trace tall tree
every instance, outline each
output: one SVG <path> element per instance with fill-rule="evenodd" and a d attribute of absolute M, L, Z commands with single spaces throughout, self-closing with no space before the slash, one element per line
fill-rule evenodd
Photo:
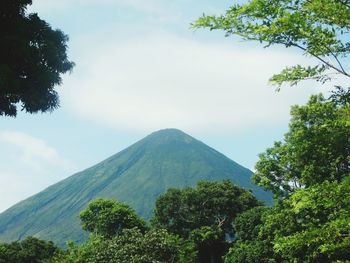
<path fill-rule="evenodd" d="M 309 187 L 327 180 L 339 182 L 350 173 L 350 104 L 340 105 L 333 101 L 325 99 L 321 94 L 317 96 L 312 96 L 306 106 L 293 106 L 291 112 L 292 118 L 289 126 L 289 130 L 285 136 L 284 142 L 275 142 L 274 146 L 268 149 L 259 156 L 259 160 L 255 166 L 256 170 L 253 179 L 256 183 L 272 191 L 276 197 L 284 197 L 299 188 Z"/>
<path fill-rule="evenodd" d="M 272 263 L 276 262 L 275 257 L 271 243 L 271 240 L 267 239 L 262 239 L 259 237 L 260 231 L 264 223 L 264 215 L 269 214 L 272 208 L 262 207 L 256 207 L 244 212 L 237 216 L 233 223 L 236 233 L 235 237 L 237 237 L 235 241 L 224 258 L 226 263 L 238 263 L 242 262 L 247 263 L 253 263 L 257 262 L 264 263 Z"/>
<path fill-rule="evenodd" d="M 293 85 L 304 79 L 314 79 L 318 81 L 324 82 L 330 79 L 333 73 L 343 75 L 341 76 L 350 77 L 350 73 L 345 62 L 345 58 L 350 52 L 349 34 L 350 32 L 350 2 L 347 0 L 249 0 L 247 3 L 237 4 L 228 9 L 225 15 L 215 16 L 203 16 L 193 23 L 193 28 L 199 28 L 203 27 L 212 30 L 222 30 L 226 32 L 226 36 L 236 35 L 246 40 L 258 41 L 267 47 L 277 44 L 282 45 L 288 48 L 292 47 L 300 49 L 304 54 L 314 57 L 319 61 L 319 65 L 306 67 L 301 65 L 297 65 L 285 68 L 282 72 L 271 77 L 270 81 L 274 84 L 279 85 L 286 83 Z"/>
<path fill-rule="evenodd" d="M 286 261 L 293 262 L 342 262 L 349 260 L 350 248 L 350 176 L 348 176 L 341 182 L 324 182 L 306 189 L 299 189 L 287 199 L 273 209 L 265 217 L 263 226 L 261 227 L 259 235 L 262 240 L 271 240 L 275 255 L 280 257 Z"/>
<path fill-rule="evenodd" d="M 225 253 L 227 246 L 225 235 L 234 235 L 234 230 L 232 224 L 233 219 L 240 213 L 253 207 L 260 205 L 260 202 L 249 192 L 233 184 L 228 180 L 221 182 L 199 182 L 196 188 L 174 189 L 170 189 L 156 200 L 156 206 L 152 222 L 155 227 L 164 228 L 170 232 L 179 235 L 184 238 L 194 240 L 197 245 L 199 253 L 200 262 L 221 262 L 221 256 Z"/>
<path fill-rule="evenodd" d="M 48 23 L 40 19 L 37 14 L 26 14 L 27 5 L 33 4 L 31 0 L 2 0 L 0 3 L 0 115 L 16 116 L 17 112 L 17 108 L 20 104 L 22 110 L 31 113 L 52 111 L 59 106 L 59 98 L 54 86 L 61 84 L 61 74 L 65 73 L 72 70 L 74 63 L 68 60 L 67 53 L 67 45 L 68 37 L 60 30 L 53 30 Z"/>
<path fill-rule="evenodd" d="M 278 204 L 268 210 L 254 209 L 242 214 L 235 220 L 234 225 L 237 230 L 237 235 L 238 241 L 230 248 L 229 252 L 225 257 L 225 262 L 245 262 L 249 263 L 258 262 L 264 262 L 268 263 L 281 262 L 348 262 L 350 251 L 350 177 L 348 176 L 340 182 L 324 182 L 305 189 L 298 189 L 290 196 Z"/>

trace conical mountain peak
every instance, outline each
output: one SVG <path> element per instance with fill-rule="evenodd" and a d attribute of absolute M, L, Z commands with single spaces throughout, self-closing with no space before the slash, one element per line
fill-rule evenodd
<path fill-rule="evenodd" d="M 178 129 L 172 128 L 166 128 L 168 129 L 163 129 L 152 133 L 145 138 L 145 139 L 154 140 L 161 140 L 165 141 L 170 140 L 176 140 L 191 141 L 195 140 L 194 138 L 182 131 Z"/>
<path fill-rule="evenodd" d="M 217 181 L 228 179 L 238 185 L 251 190 L 260 199 L 271 203 L 271 194 L 252 184 L 251 179 L 252 172 L 226 157 L 217 151 L 187 134 L 177 129 L 164 129 L 151 134 L 122 151 L 96 165 L 74 175 L 17 204 L 4 212 L 0 214 L 0 242 L 18 240 L 30 235 L 45 239 L 52 240 L 61 245 L 67 240 L 80 241 L 84 240 L 88 235 L 82 231 L 78 218 L 79 212 L 83 210 L 92 199 L 99 198 L 112 198 L 126 202 L 134 208 L 138 214 L 147 219 L 151 218 L 156 198 L 170 187 L 175 187 L 179 188 L 195 186 L 200 180 Z"/>

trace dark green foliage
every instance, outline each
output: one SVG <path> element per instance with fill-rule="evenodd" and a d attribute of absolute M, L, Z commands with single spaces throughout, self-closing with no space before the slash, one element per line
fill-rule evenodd
<path fill-rule="evenodd" d="M 188 239 L 192 241 L 195 245 L 198 252 L 198 256 L 199 262 L 204 263 L 211 263 L 222 262 L 222 257 L 227 251 L 228 247 L 228 243 L 225 239 L 225 233 L 220 227 L 214 226 L 202 226 L 204 227 L 197 228 L 192 230 Z"/>
<path fill-rule="evenodd" d="M 288 67 L 279 74 L 274 75 L 270 80 L 273 84 L 280 85 L 287 82 L 292 86 L 305 79 L 314 79 L 323 83 L 331 78 L 330 70 L 343 76 L 350 77 L 345 58 L 350 54 L 350 43 L 348 42 L 350 30 L 350 5 L 348 1 L 336 0 L 250 0 L 242 4 L 236 4 L 227 10 L 226 15 L 216 16 L 204 16 L 198 19 L 192 26 L 196 28 L 204 27 L 213 30 L 221 30 L 225 31 L 227 36 L 236 35 L 246 40 L 253 40 L 266 44 L 266 47 L 276 44 L 300 49 L 306 55 L 311 55 L 321 63 L 316 66 L 306 66 L 297 65 L 292 67 Z"/>
<path fill-rule="evenodd" d="M 231 223 L 234 218 L 241 212 L 260 204 L 251 193 L 233 184 L 228 179 L 222 182 L 199 182 L 196 188 L 186 188 L 182 190 L 178 189 L 170 189 L 159 197 L 156 202 L 156 207 L 152 221 L 155 226 L 163 227 L 174 233 L 184 237 L 188 237 L 191 231 L 206 226 L 212 226 L 223 230 L 224 233 L 233 235 L 233 229 Z"/>
<path fill-rule="evenodd" d="M 53 30 L 48 23 L 40 19 L 37 14 L 25 14 L 26 7 L 33 2 L 29 0 L 2 0 L 0 3 L 0 98 L 0 115 L 16 116 L 17 112 L 17 105 L 20 104 L 22 110 L 30 113 L 51 111 L 59 106 L 59 100 L 58 95 L 54 88 L 61 83 L 61 74 L 71 70 L 75 64 L 69 61 L 66 54 L 68 37 L 61 30 Z"/>
<path fill-rule="evenodd" d="M 152 223 L 156 227 L 165 228 L 170 232 L 192 240 L 196 243 L 199 254 L 200 262 L 221 262 L 221 256 L 224 255 L 228 245 L 224 235 L 234 236 L 234 231 L 232 222 L 238 214 L 260 204 L 251 193 L 239 187 L 234 185 L 228 179 L 222 182 L 199 182 L 196 188 L 174 189 L 170 189 L 159 197 L 156 202 L 156 206 Z"/>
<path fill-rule="evenodd" d="M 276 142 L 272 148 L 267 149 L 265 153 L 259 155 L 260 159 L 256 165 L 256 172 L 253 178 L 256 183 L 274 192 L 276 196 L 285 196 L 296 189 L 303 187 L 308 187 L 327 180 L 340 182 L 350 171 L 350 109 L 349 105 L 340 105 L 331 100 L 326 100 L 323 96 L 312 96 L 306 106 L 293 106 L 291 112 L 292 118 L 289 126 L 289 130 L 285 137 L 284 142 Z"/>
<path fill-rule="evenodd" d="M 346 88 L 341 87 L 336 85 L 335 90 L 332 91 L 332 96 L 331 94 L 330 99 L 338 105 L 349 105 L 350 103 L 350 87 Z"/>
<path fill-rule="evenodd" d="M 237 239 L 224 258 L 226 263 L 253 263 L 257 262 L 266 263 L 278 262 L 274 258 L 273 248 L 271 244 L 271 240 L 267 238 L 260 238 L 260 230 L 264 222 L 264 215 L 269 215 L 271 208 L 263 207 L 255 207 L 238 215 L 234 221 L 233 225 L 235 230 L 235 235 Z"/>
<path fill-rule="evenodd" d="M 63 246 L 68 239 L 78 243 L 87 238 L 88 234 L 82 231 L 78 216 L 80 211 L 84 210 L 92 199 L 99 198 L 111 198 L 125 202 L 135 209 L 136 213 L 146 219 L 150 218 L 157 197 L 171 187 L 182 188 L 188 186 L 195 186 L 199 180 L 217 181 L 228 179 L 245 188 L 251 189 L 258 199 L 271 203 L 271 193 L 265 191 L 251 182 L 252 172 L 229 159 L 201 142 L 178 130 L 170 129 L 156 132 L 121 152 L 98 164 L 86 170 L 76 174 L 52 186 L 38 194 L 20 203 L 0 214 L 0 240 L 7 242 L 23 238 L 27 235 L 34 235 L 48 240 L 52 240 L 59 245 Z"/>
<path fill-rule="evenodd" d="M 28 237 L 19 243 L 18 241 L 7 244 L 6 243 L 0 244 L 0 263 L 30 263 L 49 262 L 57 254 L 61 252 L 51 241 L 47 242 L 33 237 Z"/>
<path fill-rule="evenodd" d="M 124 203 L 119 202 L 115 200 L 97 199 L 89 203 L 86 209 L 80 213 L 80 217 L 82 224 L 83 229 L 95 234 L 100 235 L 107 238 L 111 238 L 120 234 L 123 229 L 130 229 L 135 227 L 142 231 L 146 229 L 146 224 L 144 220 L 137 216 L 134 210 Z"/>
<path fill-rule="evenodd" d="M 263 263 L 274 263 L 281 262 L 272 258 L 274 257 L 271 244 L 265 241 L 257 240 L 251 241 L 239 241 L 236 243 L 234 245 L 224 257 L 224 262 L 227 263 L 258 263 L 256 262 Z"/>
<path fill-rule="evenodd" d="M 263 221 L 262 217 L 264 213 L 268 213 L 271 209 L 267 207 L 255 207 L 238 215 L 234 221 L 233 226 L 234 224 L 235 236 L 235 237 L 239 239 L 244 241 L 248 241 L 256 239 L 258 237 L 261 224 L 263 223 Z"/>

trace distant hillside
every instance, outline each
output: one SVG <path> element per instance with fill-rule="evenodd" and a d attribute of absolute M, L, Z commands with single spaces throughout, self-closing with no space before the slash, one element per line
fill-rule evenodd
<path fill-rule="evenodd" d="M 271 203 L 271 194 L 254 185 L 250 180 L 252 172 L 236 163 L 210 147 L 179 130 L 173 129 L 167 129 L 153 133 L 119 153 L 90 168 L 76 174 L 15 205 L 0 215 L 0 241 L 9 241 L 22 239 L 26 236 L 31 235 L 44 239 L 52 240 L 60 245 L 64 244 L 66 240 L 80 241 L 87 237 L 87 233 L 82 231 L 78 217 L 79 212 L 84 209 L 90 200 L 98 197 L 115 198 L 126 202 L 134 208 L 138 214 L 147 219 L 151 217 L 152 212 L 156 198 L 170 187 L 177 187 L 194 186 L 199 180 L 209 180 L 213 181 L 228 179 L 245 188 L 251 189 L 258 199 Z"/>

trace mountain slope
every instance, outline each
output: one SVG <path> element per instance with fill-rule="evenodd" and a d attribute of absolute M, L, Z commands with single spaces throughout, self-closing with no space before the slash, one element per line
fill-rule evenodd
<path fill-rule="evenodd" d="M 156 198 L 170 187 L 178 187 L 193 186 L 200 180 L 219 180 L 228 179 L 245 188 L 251 189 L 258 199 L 271 203 L 271 194 L 252 184 L 250 180 L 252 172 L 236 163 L 210 147 L 188 135 L 176 129 L 167 129 L 153 133 L 119 153 L 90 168 L 76 174 L 15 205 L 0 215 L 0 241 L 8 241 L 21 239 L 28 235 L 32 235 L 44 239 L 50 239 L 62 246 L 66 240 L 80 241 L 88 236 L 81 229 L 78 217 L 80 211 L 84 209 L 90 200 L 99 197 L 114 198 L 126 202 L 134 208 L 138 214 L 148 219 L 151 215 Z"/>

